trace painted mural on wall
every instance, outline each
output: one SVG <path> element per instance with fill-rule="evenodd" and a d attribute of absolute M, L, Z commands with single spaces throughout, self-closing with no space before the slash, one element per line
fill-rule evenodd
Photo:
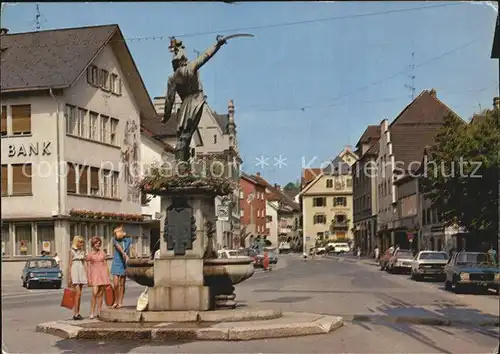
<path fill-rule="evenodd" d="M 127 185 L 127 201 L 138 203 L 140 200 L 140 191 L 137 186 L 140 180 L 139 155 L 139 143 L 138 138 L 139 132 L 139 128 L 135 120 L 127 121 L 125 127 L 121 158 L 122 158 L 123 170 L 123 177 Z"/>

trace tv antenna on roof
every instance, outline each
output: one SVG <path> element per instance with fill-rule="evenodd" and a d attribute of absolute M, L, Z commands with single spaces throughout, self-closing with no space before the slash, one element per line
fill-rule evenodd
<path fill-rule="evenodd" d="M 413 101 L 415 97 L 415 93 L 416 89 L 414 84 L 415 80 L 415 76 L 416 77 L 414 72 L 415 68 L 414 59 L 415 52 L 412 52 L 411 57 L 412 55 L 412 61 L 410 65 L 409 66 L 411 73 L 409 76 L 409 77 L 411 80 L 411 85 L 405 85 L 405 87 L 411 91 L 411 97 Z"/>

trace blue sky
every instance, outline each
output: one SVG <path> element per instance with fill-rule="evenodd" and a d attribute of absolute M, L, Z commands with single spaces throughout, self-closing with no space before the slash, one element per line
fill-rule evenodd
<path fill-rule="evenodd" d="M 464 3 L 414 2 L 384 2 L 312 3 L 298 2 L 240 3 L 233 5 L 221 3 L 40 3 L 41 29 L 63 28 L 117 23 L 127 39 L 129 47 L 152 97 L 165 94 L 167 76 L 171 73 L 168 36 L 177 36 L 184 41 L 191 58 L 214 42 L 216 34 L 239 32 L 253 33 L 256 38 L 232 40 L 202 70 L 201 75 L 210 106 L 218 112 L 226 112 L 229 98 L 235 102 L 240 148 L 244 162 L 243 169 L 251 174 L 259 171 L 269 182 L 282 184 L 299 179 L 302 166 L 314 167 L 339 153 L 345 145 L 355 145 L 367 125 L 377 124 L 384 118 L 391 120 L 411 101 L 411 91 L 404 85 L 411 85 L 411 72 L 400 73 L 410 68 L 413 52 L 416 95 L 424 89 L 436 88 L 439 98 L 466 120 L 478 109 L 491 107 L 493 96 L 498 95 L 498 62 L 490 58 L 496 12 L 490 6 Z M 2 16 L 2 25 L 14 33 L 35 30 L 36 4 L 7 5 Z M 433 6 L 440 4 L 452 4 L 446 6 L 398 12 L 393 10 Z M 262 154 L 270 165 L 261 167 L 255 164 Z M 286 166 L 274 166 L 280 155 L 286 158 Z M 285 26 L 279 24 L 296 23 Z"/>

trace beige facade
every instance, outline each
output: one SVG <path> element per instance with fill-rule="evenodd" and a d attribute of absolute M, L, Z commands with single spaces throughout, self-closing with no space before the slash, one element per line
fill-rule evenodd
<path fill-rule="evenodd" d="M 103 247 L 110 255 L 114 252 L 111 244 L 112 228 L 119 223 L 124 223 L 127 231 L 134 240 L 134 248 L 138 255 L 149 255 L 149 230 L 141 215 L 140 193 L 134 185 L 140 177 L 139 161 L 141 141 L 139 128 L 142 116 L 154 114 L 154 108 L 151 102 L 143 99 L 148 96 L 144 88 L 130 85 L 140 80 L 139 73 L 129 71 L 133 64 L 131 56 L 119 57 L 127 52 L 124 44 L 118 47 L 108 43 L 99 50 L 71 85 L 65 88 L 41 90 L 9 90 L 2 88 L 1 102 L 2 110 L 2 129 L 1 153 L 2 173 L 2 258 L 7 274 L 11 268 L 18 278 L 17 271 L 28 257 L 38 255 L 43 251 L 58 253 L 64 265 L 67 261 L 71 239 L 75 235 L 85 236 L 88 246 L 90 237 L 97 235 L 103 237 Z M 117 26 L 104 27 L 115 34 L 109 38 L 118 39 L 121 35 Z M 98 31 L 103 31 L 103 27 L 96 27 Z"/>
<path fill-rule="evenodd" d="M 344 149 L 332 163 L 343 167 L 339 168 L 337 172 L 326 169 L 322 172 L 300 192 L 302 203 L 303 243 L 305 251 L 315 247 L 316 243 L 323 240 L 347 241 L 352 242 L 353 238 L 352 227 L 353 229 L 353 217 L 352 178 L 350 168 L 357 159 L 357 155 L 353 153 L 351 149 Z"/>

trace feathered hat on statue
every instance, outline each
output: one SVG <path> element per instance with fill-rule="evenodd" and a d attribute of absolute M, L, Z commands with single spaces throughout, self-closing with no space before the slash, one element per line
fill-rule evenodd
<path fill-rule="evenodd" d="M 178 40 L 174 37 L 170 37 L 170 41 L 169 50 L 173 53 L 172 64 L 184 61 L 187 61 L 187 57 L 184 50 L 185 48 L 182 41 Z"/>

